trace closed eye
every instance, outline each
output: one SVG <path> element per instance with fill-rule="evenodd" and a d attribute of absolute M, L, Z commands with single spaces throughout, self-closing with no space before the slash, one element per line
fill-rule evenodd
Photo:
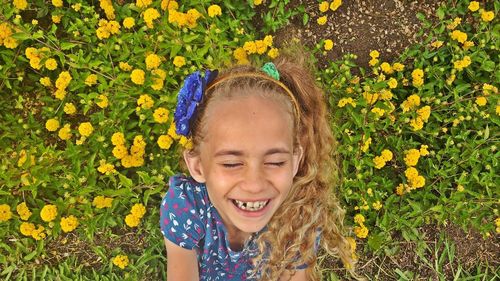
<path fill-rule="evenodd" d="M 235 168 L 241 165 L 240 163 L 222 163 L 221 165 L 226 168 Z"/>
<path fill-rule="evenodd" d="M 284 161 L 282 162 L 271 162 L 265 163 L 268 165 L 279 167 L 283 166 L 286 162 Z"/>

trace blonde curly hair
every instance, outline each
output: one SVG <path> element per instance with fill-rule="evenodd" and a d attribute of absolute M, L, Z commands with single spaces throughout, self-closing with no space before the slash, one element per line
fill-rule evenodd
<path fill-rule="evenodd" d="M 306 272 L 309 280 L 320 280 L 320 275 L 317 266 L 317 250 L 314 243 L 320 232 L 320 245 L 327 254 L 338 256 L 351 272 L 354 264 L 349 243 L 342 233 L 344 212 L 340 206 L 335 194 L 335 189 L 338 185 L 338 163 L 336 159 L 336 143 L 330 128 L 330 120 L 323 92 L 316 84 L 311 71 L 311 66 L 306 64 L 306 59 L 303 50 L 291 47 L 287 50 L 282 50 L 282 55 L 273 62 L 280 73 L 280 81 L 286 85 L 294 95 L 299 105 L 300 119 L 294 121 L 294 151 L 300 145 L 303 149 L 303 155 L 291 189 L 287 197 L 268 223 L 267 230 L 257 237 L 259 255 L 253 259 L 254 269 L 254 276 L 258 276 L 261 280 L 277 280 L 286 273 L 291 277 L 300 265 L 307 264 Z M 268 79 L 250 76 L 236 79 L 228 79 L 207 91 L 191 122 L 191 133 L 193 148 L 190 152 L 196 154 L 200 143 L 203 139 L 204 116 L 210 103 L 216 100 L 255 94 L 259 94 L 271 99 L 276 99 L 286 106 L 292 119 L 298 119 L 293 115 L 294 107 L 292 100 L 278 84 Z M 262 72 L 255 67 L 247 65 L 230 68 L 219 75 L 229 75 L 240 72 Z"/>

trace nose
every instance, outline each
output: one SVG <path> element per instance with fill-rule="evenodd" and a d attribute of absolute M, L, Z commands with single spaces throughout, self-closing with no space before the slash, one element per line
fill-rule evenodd
<path fill-rule="evenodd" d="M 243 191 L 254 194 L 258 194 L 263 192 L 267 187 L 267 182 L 263 168 L 258 165 L 249 165 L 244 173 L 244 177 L 240 186 Z"/>

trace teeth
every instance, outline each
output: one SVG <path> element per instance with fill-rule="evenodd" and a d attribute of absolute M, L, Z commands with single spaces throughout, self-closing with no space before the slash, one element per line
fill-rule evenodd
<path fill-rule="evenodd" d="M 233 200 L 237 205 L 239 208 L 244 210 L 251 211 L 257 211 L 263 208 L 267 205 L 268 201 L 262 201 L 246 202 L 237 200 Z"/>

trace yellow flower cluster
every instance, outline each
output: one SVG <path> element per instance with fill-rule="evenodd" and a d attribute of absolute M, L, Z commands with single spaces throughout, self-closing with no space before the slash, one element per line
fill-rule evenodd
<path fill-rule="evenodd" d="M 16 48 L 19 44 L 17 40 L 10 36 L 14 33 L 8 23 L 4 22 L 0 24 L 0 46 L 3 45 L 7 48 L 12 49 Z"/>
<path fill-rule="evenodd" d="M 464 58 L 460 60 L 454 61 L 454 68 L 458 70 L 458 71 L 462 71 L 464 68 L 468 67 L 471 63 L 471 58 L 468 56 L 464 56 Z"/>
<path fill-rule="evenodd" d="M 61 228 L 65 233 L 73 231 L 79 224 L 78 220 L 75 216 L 71 215 L 67 217 L 62 217 L 61 220 L 60 224 Z"/>
<path fill-rule="evenodd" d="M 471 1 L 468 6 L 468 9 L 473 12 L 477 11 L 479 8 L 479 2 L 475 1 Z"/>
<path fill-rule="evenodd" d="M 136 227 L 139 225 L 140 221 L 145 214 L 146 210 L 143 204 L 137 203 L 131 208 L 131 212 L 125 218 L 125 220 L 126 224 L 130 227 Z"/>
<path fill-rule="evenodd" d="M 43 47 L 39 49 L 33 48 L 35 47 L 27 47 L 25 51 L 25 55 L 30 61 L 30 66 L 35 69 L 39 70 L 42 66 L 41 61 L 46 58 L 50 50 L 46 47 Z M 52 61 L 48 63 L 48 67 L 47 67 L 47 63 L 45 64 L 46 68 L 50 67 L 53 67 L 53 63 Z M 0 24 L 0 35 L 2 27 Z M 0 42 L 1 40 L 1 34 L 0 36 Z M 56 65 L 57 67 L 57 62 Z"/>
<path fill-rule="evenodd" d="M 372 50 L 369 54 L 369 55 L 371 58 L 370 62 L 369 60 L 369 65 L 371 66 L 375 66 L 379 61 L 378 59 L 380 55 L 378 51 L 376 50 Z"/>
<path fill-rule="evenodd" d="M 355 235 L 359 238 L 365 238 L 367 237 L 369 232 L 368 228 L 364 225 L 365 219 L 363 215 L 361 214 L 356 214 L 354 218 L 355 224 L 356 222 L 359 226 L 354 227 L 354 231 Z"/>
<path fill-rule="evenodd" d="M 143 109 L 149 109 L 153 107 L 154 103 L 153 99 L 148 95 L 147 94 L 143 94 L 142 96 L 141 94 L 137 101 L 137 105 Z"/>
<path fill-rule="evenodd" d="M 62 100 L 65 98 L 66 94 L 66 89 L 71 81 L 72 77 L 68 71 L 62 71 L 58 76 L 58 77 L 55 82 L 56 90 L 54 93 L 55 98 Z"/>
<path fill-rule="evenodd" d="M 152 0 L 136 0 L 136 6 L 140 8 L 146 8 L 152 4 Z"/>
<path fill-rule="evenodd" d="M 52 83 L 49 77 L 41 77 L 39 80 L 39 81 L 43 86 L 48 87 L 52 86 Z"/>
<path fill-rule="evenodd" d="M 332 40 L 330 39 L 326 39 L 324 42 L 324 49 L 327 51 L 331 50 L 333 48 L 334 44 Z"/>
<path fill-rule="evenodd" d="M 417 88 L 423 85 L 424 81 L 424 73 L 422 69 L 421 69 L 418 68 L 413 70 L 411 76 L 412 74 L 412 82 L 413 86 L 417 87 Z"/>
<path fill-rule="evenodd" d="M 59 130 L 58 135 L 62 140 L 67 140 L 71 138 L 72 136 L 70 125 L 71 124 L 66 124 Z"/>
<path fill-rule="evenodd" d="M 129 264 L 129 260 L 128 256 L 124 255 L 119 255 L 113 258 L 113 264 L 117 266 L 122 269 L 123 269 Z"/>
<path fill-rule="evenodd" d="M 163 70 L 158 68 L 151 71 L 151 72 L 153 75 L 152 79 L 153 83 L 151 84 L 151 88 L 155 90 L 160 90 L 162 89 L 164 85 L 164 81 L 166 78 L 166 72 Z"/>
<path fill-rule="evenodd" d="M 413 167 L 408 167 L 405 171 L 405 175 L 407 178 L 409 185 L 409 190 L 413 190 L 414 189 L 423 187 L 425 184 L 425 178 L 419 174 L 417 169 Z"/>
<path fill-rule="evenodd" d="M 120 26 L 119 22 L 112 20 L 109 21 L 104 19 L 100 19 L 102 20 L 99 20 L 99 26 L 96 30 L 96 34 L 98 38 L 102 40 L 103 39 L 108 38 L 113 34 L 118 34 L 120 30 Z"/>
<path fill-rule="evenodd" d="M 168 135 L 160 135 L 157 141 L 158 146 L 162 149 L 169 149 L 173 142 L 173 139 Z"/>
<path fill-rule="evenodd" d="M 13 0 L 13 4 L 17 9 L 21 10 L 25 10 L 27 8 L 28 4 L 26 0 Z"/>
<path fill-rule="evenodd" d="M 123 21 L 123 23 L 122 23 L 125 28 L 129 29 L 133 27 L 134 25 L 135 27 L 135 19 L 132 17 L 126 17 Z"/>
<path fill-rule="evenodd" d="M 136 136 L 130 149 L 130 155 L 127 149 L 123 133 L 118 132 L 113 134 L 111 140 L 114 146 L 115 146 L 112 152 L 116 158 L 121 160 L 122 166 L 126 168 L 143 166 L 144 162 L 144 158 L 146 143 L 141 135 Z"/>
<path fill-rule="evenodd" d="M 177 67 L 179 68 L 185 65 L 186 63 L 186 59 L 182 56 L 175 56 L 173 60 L 173 64 Z"/>
<path fill-rule="evenodd" d="M 431 43 L 431 45 L 432 47 L 436 48 L 440 48 L 443 44 L 445 42 L 441 41 L 438 40 Z"/>
<path fill-rule="evenodd" d="M 22 221 L 23 220 L 27 220 L 31 217 L 32 213 L 27 206 L 25 202 L 22 202 L 16 206 L 16 210 Z"/>
<path fill-rule="evenodd" d="M 236 60 L 238 64 L 247 64 L 249 63 L 247 55 L 256 54 L 263 54 L 267 52 L 267 55 L 272 59 L 276 58 L 279 54 L 279 50 L 273 47 L 273 35 L 266 35 L 262 40 L 248 41 L 243 44 L 243 47 L 238 48 L 233 51 L 233 55 Z M 269 52 L 268 50 L 269 47 Z"/>
<path fill-rule="evenodd" d="M 100 4 L 100 7 L 103 9 L 108 20 L 114 20 L 115 18 L 115 11 L 111 0 L 99 0 Z"/>
<path fill-rule="evenodd" d="M 168 16 L 168 22 L 171 23 L 175 23 L 178 27 L 182 27 L 186 26 L 190 28 L 195 28 L 197 25 L 197 20 L 202 17 L 202 14 L 195 9 L 189 9 L 186 13 L 180 12 L 175 9 L 172 9 L 168 11 L 169 15 Z"/>
<path fill-rule="evenodd" d="M 325 25 L 327 21 L 327 19 L 328 19 L 326 15 L 324 16 L 322 16 L 317 19 L 318 26 L 319 25 Z"/>
<path fill-rule="evenodd" d="M 380 169 L 386 165 L 386 161 L 387 162 L 391 161 L 393 157 L 393 153 L 389 150 L 388 149 L 384 149 L 381 153 L 381 155 L 379 156 L 374 157 L 373 161 L 376 169 Z"/>
<path fill-rule="evenodd" d="M 40 240 L 46 237 L 46 233 L 44 232 L 45 228 L 39 224 L 37 229 L 33 223 L 26 222 L 22 222 L 20 226 L 20 232 L 25 236 L 30 236 L 34 238 L 36 240 Z"/>
<path fill-rule="evenodd" d="M 84 122 L 80 124 L 78 128 L 79 133 L 84 137 L 87 137 L 91 135 L 94 129 L 91 123 L 89 122 Z"/>
<path fill-rule="evenodd" d="M 47 120 L 45 126 L 48 131 L 55 131 L 59 128 L 60 124 L 58 120 L 52 118 Z"/>
<path fill-rule="evenodd" d="M 459 30 L 454 30 L 451 34 L 451 38 L 458 41 L 458 42 L 463 43 L 467 41 L 467 34 Z"/>
<path fill-rule="evenodd" d="M 342 4 L 342 0 L 333 0 L 331 4 L 330 3 L 330 8 L 332 11 L 336 11 L 341 5 Z"/>
<path fill-rule="evenodd" d="M 139 69 L 134 69 L 131 73 L 130 77 L 132 82 L 138 85 L 140 85 L 144 84 L 145 78 L 145 73 L 143 70 Z"/>
<path fill-rule="evenodd" d="M 96 84 L 97 82 L 97 78 L 98 78 L 96 74 L 91 74 L 87 76 L 85 80 L 85 84 L 88 86 L 91 86 Z"/>
<path fill-rule="evenodd" d="M 364 91 L 362 95 L 367 102 L 368 104 L 372 104 L 376 103 L 376 102 L 380 96 L 380 94 L 378 93 L 371 93 L 367 91 Z"/>
<path fill-rule="evenodd" d="M 413 131 L 416 131 L 422 129 L 425 122 L 426 123 L 427 122 L 430 115 L 431 110 L 430 106 L 424 106 L 416 111 L 417 115 L 417 117 L 410 120 L 410 126 L 412 126 Z"/>
<path fill-rule="evenodd" d="M 132 66 L 126 62 L 119 62 L 119 68 L 124 71 L 128 71 L 127 72 L 132 70 Z"/>
<path fill-rule="evenodd" d="M 162 10 L 169 10 L 167 11 L 173 10 L 177 10 L 179 8 L 179 4 L 176 1 L 172 0 L 162 0 L 161 5 L 160 5 Z"/>
<path fill-rule="evenodd" d="M 461 22 L 462 21 L 461 18 L 455 17 L 457 18 L 454 18 L 452 22 L 451 22 L 447 25 L 447 29 L 452 30 L 454 30 Z"/>
<path fill-rule="evenodd" d="M 40 212 L 40 216 L 43 221 L 48 222 L 52 221 L 56 218 L 57 214 L 57 206 L 50 204 L 46 205 L 45 205 Z"/>
<path fill-rule="evenodd" d="M 378 118 L 382 117 L 385 113 L 385 110 L 381 108 L 377 107 L 375 107 L 371 109 L 371 112 L 375 114 L 377 118 Z"/>
<path fill-rule="evenodd" d="M 214 4 L 210 6 L 209 5 L 208 12 L 209 17 L 213 17 L 212 18 L 217 16 L 222 15 L 221 7 L 218 5 Z"/>
<path fill-rule="evenodd" d="M 9 205 L 5 204 L 0 204 L 0 222 L 4 222 L 9 220 L 12 216 L 12 213 Z"/>
<path fill-rule="evenodd" d="M 153 115 L 155 122 L 162 124 L 167 122 L 168 120 L 169 114 L 169 110 L 165 108 L 161 107 L 159 107 L 154 111 Z"/>
<path fill-rule="evenodd" d="M 345 105 L 349 104 L 353 107 L 356 107 L 356 102 L 350 97 L 348 98 L 344 98 L 340 99 L 338 103 L 338 107 L 343 108 L 341 107 L 345 107 Z"/>
<path fill-rule="evenodd" d="M 475 102 L 477 105 L 481 106 L 485 106 L 487 104 L 487 100 L 486 97 L 482 96 L 478 97 L 476 97 Z"/>
<path fill-rule="evenodd" d="M 420 155 L 420 151 L 416 149 L 411 149 L 407 151 L 406 150 L 404 160 L 406 165 L 409 166 L 416 166 L 418 162 Z"/>
<path fill-rule="evenodd" d="M 365 136 L 363 136 L 363 143 L 361 147 L 361 149 L 364 153 L 365 152 L 369 149 L 369 147 L 372 142 L 372 138 L 370 136 L 365 142 Z"/>
<path fill-rule="evenodd" d="M 100 195 L 95 197 L 92 203 L 92 205 L 99 209 L 105 208 L 109 208 L 112 206 L 113 198 L 111 198 Z"/>
<path fill-rule="evenodd" d="M 500 234 L 500 218 L 496 218 L 498 219 L 495 219 L 496 233 L 499 234 Z"/>
<path fill-rule="evenodd" d="M 482 11 L 481 14 L 481 19 L 485 22 L 489 22 L 493 20 L 494 16 L 495 16 L 493 11 Z"/>
<path fill-rule="evenodd" d="M 97 100 L 95 103 L 101 108 L 105 108 L 108 107 L 109 103 L 108 97 L 104 94 L 101 94 L 96 97 L 96 101 Z"/>
<path fill-rule="evenodd" d="M 100 160 L 100 164 L 98 168 L 97 169 L 100 173 L 108 175 L 110 175 L 116 172 L 114 165 L 110 163 L 107 163 L 106 160 Z"/>
<path fill-rule="evenodd" d="M 160 17 L 160 13 L 154 8 L 149 8 L 143 13 L 143 17 L 147 27 L 151 29 L 152 28 L 154 27 L 153 22 L 155 20 L 159 18 Z"/>
<path fill-rule="evenodd" d="M 161 62 L 161 57 L 153 53 L 150 54 L 145 57 L 146 68 L 147 70 L 156 69 L 160 66 Z"/>

